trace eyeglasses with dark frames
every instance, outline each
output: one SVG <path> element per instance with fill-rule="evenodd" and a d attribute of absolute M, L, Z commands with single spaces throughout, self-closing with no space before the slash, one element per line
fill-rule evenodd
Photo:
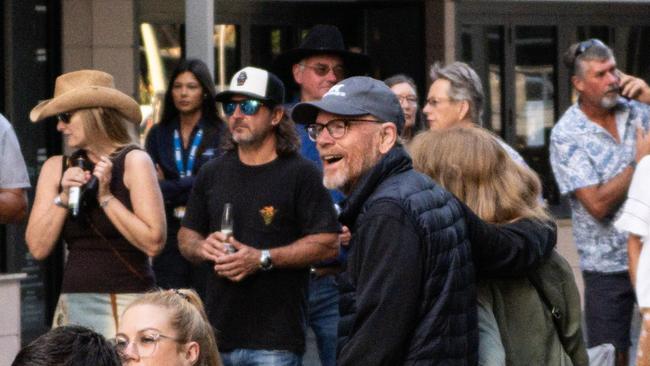
<path fill-rule="evenodd" d="M 323 129 L 327 129 L 330 136 L 335 139 L 339 139 L 345 136 L 349 127 L 350 123 L 361 123 L 365 122 L 372 123 L 384 123 L 383 121 L 363 119 L 352 119 L 336 118 L 338 119 L 333 119 L 323 124 L 319 123 L 313 123 L 305 126 L 308 135 L 310 139 L 315 142 L 323 130 Z"/>
<path fill-rule="evenodd" d="M 405 102 L 409 104 L 417 104 L 418 100 L 416 96 L 414 95 L 396 95 L 396 96 L 400 103 L 404 103 Z"/>
<path fill-rule="evenodd" d="M 318 76 L 323 77 L 329 74 L 330 69 L 338 79 L 343 79 L 345 76 L 345 71 L 344 67 L 339 65 L 331 67 L 328 65 L 319 63 L 315 65 L 309 65 L 304 63 L 300 63 L 301 67 L 306 67 L 312 69 Z"/>
<path fill-rule="evenodd" d="M 574 56 L 574 59 L 581 55 L 590 48 L 594 46 L 598 46 L 600 47 L 607 48 L 607 46 L 600 40 L 595 38 L 580 42 L 580 44 L 576 48 Z"/>
<path fill-rule="evenodd" d="M 69 124 L 72 116 L 75 113 L 73 112 L 63 112 L 56 115 L 56 116 L 58 120 L 65 124 Z"/>
<path fill-rule="evenodd" d="M 264 103 L 261 101 L 254 99 L 247 99 L 240 101 L 229 101 L 223 103 L 223 110 L 225 115 L 229 116 L 233 115 L 238 105 L 240 110 L 243 114 L 248 116 L 255 115 L 259 110 Z"/>
<path fill-rule="evenodd" d="M 433 98 L 430 98 L 426 100 L 426 104 L 432 107 L 432 108 L 436 108 L 439 104 L 446 102 L 455 102 L 455 100 L 451 99 L 441 99 L 437 100 Z"/>

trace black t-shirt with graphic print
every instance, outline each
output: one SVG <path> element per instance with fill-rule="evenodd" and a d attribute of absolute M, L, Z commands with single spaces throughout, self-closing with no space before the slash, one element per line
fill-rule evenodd
<path fill-rule="evenodd" d="M 205 164 L 199 172 L 187 206 L 187 211 L 181 225 L 204 235 L 220 230 L 222 208 L 227 201 L 233 204 L 234 220 L 233 235 L 238 241 L 259 249 L 265 249 L 285 246 L 309 234 L 339 232 L 339 226 L 330 196 L 322 183 L 321 174 L 313 163 L 295 154 L 278 158 L 271 162 L 260 166 L 248 166 L 241 163 L 236 152 L 232 151 Z M 308 268 L 294 269 L 274 268 L 269 271 L 259 271 L 237 283 L 215 275 L 207 280 L 206 297 L 206 307 L 210 321 L 215 328 L 220 350 L 226 352 L 238 348 L 286 350 L 298 353 L 304 352 L 304 328 L 306 323 L 307 305 Z"/>

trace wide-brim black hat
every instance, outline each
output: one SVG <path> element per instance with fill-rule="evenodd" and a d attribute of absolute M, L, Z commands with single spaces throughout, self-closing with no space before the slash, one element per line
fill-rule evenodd
<path fill-rule="evenodd" d="M 346 72 L 346 77 L 367 75 L 370 71 L 371 65 L 371 60 L 369 56 L 361 53 L 348 51 L 345 46 L 342 34 L 336 26 L 330 25 L 315 25 L 308 33 L 302 41 L 299 47 L 287 51 L 279 55 L 273 62 L 272 71 L 288 84 L 294 84 L 292 70 L 292 66 L 301 60 L 311 56 L 325 54 L 331 54 L 339 56 L 342 58 Z"/>

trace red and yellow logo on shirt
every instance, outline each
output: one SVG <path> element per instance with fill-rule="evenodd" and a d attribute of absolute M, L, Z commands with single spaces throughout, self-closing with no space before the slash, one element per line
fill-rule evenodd
<path fill-rule="evenodd" d="M 274 217 L 277 212 L 277 210 L 272 206 L 266 206 L 259 210 L 259 211 L 264 221 L 264 224 L 268 226 L 272 223 Z"/>

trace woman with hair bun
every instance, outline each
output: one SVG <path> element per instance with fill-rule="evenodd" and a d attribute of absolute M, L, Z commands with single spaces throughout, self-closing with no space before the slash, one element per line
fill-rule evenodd
<path fill-rule="evenodd" d="M 207 318 L 202 301 L 194 290 L 187 289 L 177 290 L 160 290 L 144 294 L 126 307 L 122 315 L 120 325 L 115 340 L 116 349 L 122 359 L 123 365 L 184 366 L 188 365 L 205 366 L 222 366 L 213 330 Z"/>

